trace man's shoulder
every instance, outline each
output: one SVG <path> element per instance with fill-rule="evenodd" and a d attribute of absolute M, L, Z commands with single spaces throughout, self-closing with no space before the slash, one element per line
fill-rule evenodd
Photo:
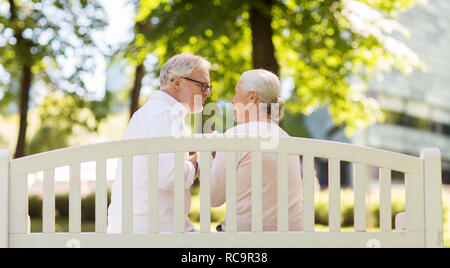
<path fill-rule="evenodd" d="M 143 137 L 154 137 L 161 136 L 162 134 L 167 135 L 171 133 L 172 123 L 178 118 L 173 113 L 169 105 L 156 101 L 154 102 L 148 102 L 139 110 L 134 114 L 130 121 L 129 126 L 135 129 Z"/>
<path fill-rule="evenodd" d="M 153 100 L 149 99 L 145 104 L 145 105 L 135 112 L 130 121 L 130 123 L 134 123 L 139 124 L 143 122 L 149 123 L 155 119 L 162 117 L 166 118 L 170 117 L 172 113 L 171 106 L 163 101 L 159 100 Z"/>
<path fill-rule="evenodd" d="M 161 113 L 168 112 L 170 113 L 172 109 L 171 105 L 165 101 L 160 99 L 149 99 L 144 105 L 143 107 L 139 109 L 136 113 L 139 115 L 140 114 L 145 114 L 145 116 L 148 116 L 152 114 L 156 115 Z"/>

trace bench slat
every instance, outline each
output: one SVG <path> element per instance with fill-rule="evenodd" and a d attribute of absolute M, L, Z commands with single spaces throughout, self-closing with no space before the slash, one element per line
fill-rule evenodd
<path fill-rule="evenodd" d="M 356 232 L 366 232 L 366 195 L 368 179 L 368 174 L 367 165 L 359 163 L 354 163 L 354 227 Z"/>
<path fill-rule="evenodd" d="M 314 202 L 314 194 L 315 188 L 314 177 L 314 157 L 309 155 L 303 155 L 303 169 L 304 191 L 304 232 L 314 232 L 315 228 Z"/>
<path fill-rule="evenodd" d="M 211 229 L 211 212 L 210 208 L 211 208 L 210 204 L 211 194 L 210 184 L 211 154 L 210 152 L 200 152 L 199 157 L 200 155 L 200 216 L 200 231 L 203 233 L 209 233 Z"/>
<path fill-rule="evenodd" d="M 100 160 L 96 162 L 96 195 L 95 200 L 96 204 L 95 219 L 95 229 L 97 233 L 106 233 L 107 229 L 107 188 L 106 165 L 106 160 Z"/>
<path fill-rule="evenodd" d="M 28 235 L 11 235 L 11 247 L 64 247 L 70 239 L 77 239 L 80 243 L 82 248 L 98 247 L 100 248 L 105 247 L 109 248 L 124 247 L 139 248 L 137 247 L 152 248 L 258 248 L 317 248 L 321 247 L 340 248 L 362 248 L 379 245 L 389 248 L 394 247 L 404 248 L 415 247 L 423 247 L 424 243 L 424 236 L 423 232 L 417 231 L 405 232 L 394 232 L 390 233 L 382 232 L 341 232 L 337 233 L 323 232 L 289 232 L 279 233 L 275 232 L 255 233 L 246 232 L 236 233 L 187 233 L 179 234 L 175 233 L 145 234 L 120 234 L 116 235 L 102 234 L 94 234 L 88 233 L 76 235 L 65 234 L 57 235 L 34 234 Z"/>
<path fill-rule="evenodd" d="M 278 192 L 277 194 L 278 204 L 277 212 L 278 210 L 278 232 L 285 232 L 289 231 L 289 221 L 288 198 L 289 194 L 288 187 L 288 155 L 281 152 L 278 156 L 278 168 L 277 166 L 278 174 L 278 182 L 277 186 Z"/>
<path fill-rule="evenodd" d="M 75 164 L 70 166 L 70 182 L 69 205 L 69 232 L 73 234 L 81 233 L 81 187 L 80 168 L 80 164 Z"/>
<path fill-rule="evenodd" d="M 262 199 L 262 152 L 252 152 L 252 165 L 251 169 L 252 175 L 252 232 L 263 232 L 263 222 Z"/>
<path fill-rule="evenodd" d="M 149 233 L 157 233 L 159 230 L 159 206 L 158 193 L 159 171 L 159 158 L 158 154 L 152 154 L 148 156 L 148 174 L 149 178 L 148 187 L 148 213 Z"/>
<path fill-rule="evenodd" d="M 51 168 L 102 159 L 120 158 L 126 155 L 145 155 L 151 153 L 170 153 L 180 151 L 209 151 L 213 150 L 225 152 L 230 151 L 249 152 L 256 151 L 308 155 L 327 159 L 331 158 L 349 162 L 360 162 L 372 166 L 389 168 L 404 173 L 411 173 L 422 176 L 423 172 L 423 163 L 419 158 L 397 153 L 369 148 L 356 145 L 309 139 L 289 137 L 279 137 L 279 146 L 271 149 L 262 149 L 260 144 L 268 142 L 263 138 L 217 138 L 196 136 L 185 138 L 157 138 L 130 140 L 125 140 L 68 148 L 44 153 L 18 159 L 11 161 L 11 178 Z"/>
<path fill-rule="evenodd" d="M 380 230 L 384 232 L 392 232 L 392 216 L 391 193 L 391 170 L 386 168 L 380 168 L 379 171 L 380 196 Z"/>
<path fill-rule="evenodd" d="M 341 224 L 340 201 L 340 161 L 335 159 L 330 159 L 329 162 L 329 224 L 330 232 L 341 232 Z"/>
<path fill-rule="evenodd" d="M 43 187 L 44 185 L 43 204 L 43 233 L 50 234 L 55 232 L 55 196 L 54 187 L 55 169 L 49 169 L 44 171 L 44 180 Z"/>
<path fill-rule="evenodd" d="M 175 155 L 175 163 L 174 168 L 175 166 L 174 197 L 174 231 L 177 233 L 184 233 L 185 231 L 185 191 L 184 186 L 185 184 L 184 179 L 185 177 L 184 170 L 185 154 L 182 152 L 176 152 Z"/>
<path fill-rule="evenodd" d="M 133 231 L 133 176 L 132 172 L 133 164 L 133 157 L 127 156 L 122 158 L 122 233 L 132 233 Z"/>
<path fill-rule="evenodd" d="M 227 152 L 226 155 L 226 203 L 227 201 L 226 207 L 226 231 L 230 233 L 237 232 L 237 212 L 236 199 L 237 201 L 236 192 L 236 152 Z"/>

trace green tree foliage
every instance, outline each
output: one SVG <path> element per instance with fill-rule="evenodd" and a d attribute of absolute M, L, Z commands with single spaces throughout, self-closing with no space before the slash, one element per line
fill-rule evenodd
<path fill-rule="evenodd" d="M 28 107 L 33 95 L 29 93 L 31 88 L 39 84 L 50 90 L 62 90 L 82 95 L 86 94 L 83 76 L 93 71 L 95 67 L 93 57 L 96 46 L 93 40 L 93 33 L 106 25 L 106 15 L 98 2 L 93 0 L 2 0 L 0 16 L 0 67 L 7 73 L 2 84 L 2 101 L 0 101 L 0 108 L 13 101 L 17 103 L 21 118 L 18 142 L 15 157 L 22 157 L 25 153 L 25 139 L 26 135 Z"/>
<path fill-rule="evenodd" d="M 0 2 L 2 6 L 10 11 L 0 15 L 0 63 L 8 72 L 15 63 L 20 66 L 27 65 L 31 66 L 34 74 L 42 76 L 42 80 L 52 82 L 60 88 L 72 91 L 86 88 L 80 76 L 81 71 L 86 73 L 92 71 L 95 66 L 92 59 L 92 50 L 95 46 L 92 35 L 94 31 L 103 29 L 106 24 L 106 15 L 103 9 L 96 1 L 86 0 L 69 1 L 65 0 L 24 0 L 18 1 L 4 0 Z M 64 64 L 69 65 L 72 70 L 64 69 Z M 66 62 L 70 58 L 71 62 Z"/>
<path fill-rule="evenodd" d="M 109 106 L 113 95 L 107 91 L 105 98 L 102 102 L 90 100 L 84 96 L 81 96 L 75 93 L 64 93 L 61 91 L 56 91 L 50 93 L 44 100 L 44 102 L 37 108 L 40 116 L 40 127 L 38 131 L 31 140 L 28 147 L 28 154 L 34 154 L 66 147 L 70 146 L 69 139 L 74 133 L 76 129 L 84 129 L 90 132 L 98 132 L 98 123 L 108 115 L 109 111 Z"/>
<path fill-rule="evenodd" d="M 295 84 L 292 96 L 287 103 L 288 110 L 294 113 L 310 113 L 320 106 L 327 105 L 336 125 L 345 126 L 347 134 L 351 135 L 355 130 L 384 119 L 376 101 L 366 95 L 367 87 L 366 82 L 374 78 L 380 72 L 396 69 L 406 74 L 423 66 L 416 54 L 394 37 L 394 32 L 408 37 L 409 32 L 395 21 L 397 13 L 413 6 L 420 1 L 412 0 L 393 1 L 389 0 L 366 0 L 362 1 L 348 0 L 244 0 L 240 1 L 228 0 L 159 0 L 140 0 L 136 21 L 140 26 L 133 44 L 135 58 L 143 59 L 147 53 L 156 54 L 161 64 L 175 54 L 182 52 L 192 52 L 208 58 L 213 64 L 212 80 L 215 89 L 211 101 L 216 101 L 220 98 L 230 99 L 234 92 L 234 87 L 241 73 L 256 66 L 253 40 L 259 25 L 251 24 L 251 16 L 255 9 L 265 16 L 270 17 L 273 34 L 272 39 L 275 49 L 275 56 L 280 68 L 279 73 L 282 78 L 292 77 Z M 270 56 L 271 50 L 262 54 Z"/>

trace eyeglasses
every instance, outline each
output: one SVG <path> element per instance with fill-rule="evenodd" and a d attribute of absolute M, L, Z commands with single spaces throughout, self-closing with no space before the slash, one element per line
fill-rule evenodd
<path fill-rule="evenodd" d="M 212 89 L 212 85 L 209 85 L 205 83 L 199 81 L 186 77 L 182 77 L 180 78 L 184 79 L 197 83 L 201 85 L 201 91 L 204 93 L 208 91 L 208 90 L 211 91 Z"/>

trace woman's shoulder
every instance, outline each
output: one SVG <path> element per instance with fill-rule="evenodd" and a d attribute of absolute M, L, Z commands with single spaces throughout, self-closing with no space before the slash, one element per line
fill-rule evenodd
<path fill-rule="evenodd" d="M 251 121 L 253 122 L 243 123 L 229 129 L 225 132 L 225 135 L 237 135 L 241 134 L 252 135 L 261 135 L 259 134 L 265 135 L 270 133 L 270 135 L 285 136 L 289 136 L 278 124 L 271 122 Z"/>
<path fill-rule="evenodd" d="M 230 135 L 243 134 L 247 134 L 251 128 L 258 125 L 256 121 L 252 121 L 254 122 L 242 123 L 241 123 L 229 129 L 225 132 L 225 135 Z"/>

